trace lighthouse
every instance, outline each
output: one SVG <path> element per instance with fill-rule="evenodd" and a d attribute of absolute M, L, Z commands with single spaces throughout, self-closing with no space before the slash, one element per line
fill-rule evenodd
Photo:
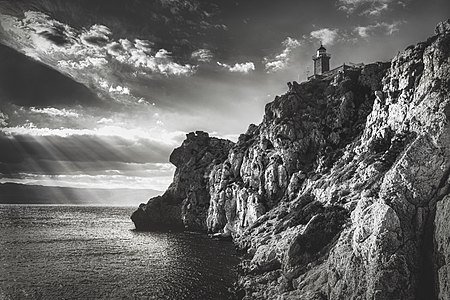
<path fill-rule="evenodd" d="M 322 75 L 322 74 L 327 72 L 330 70 L 330 66 L 329 62 L 331 57 L 331 55 L 326 52 L 326 48 L 321 44 L 319 49 L 317 51 L 316 55 L 312 57 L 312 58 L 314 62 L 314 75 Z"/>

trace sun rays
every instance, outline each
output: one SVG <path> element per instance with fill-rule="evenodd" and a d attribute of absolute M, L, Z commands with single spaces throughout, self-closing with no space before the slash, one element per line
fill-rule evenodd
<path fill-rule="evenodd" d="M 87 197 L 89 203 L 104 203 L 104 194 L 97 191 L 92 192 L 88 190 L 103 189 L 164 190 L 170 182 L 174 170 L 168 163 L 152 162 L 148 153 L 152 154 L 152 149 L 148 149 L 151 144 L 151 140 L 135 134 L 131 136 L 130 131 L 110 127 L 105 129 L 95 130 L 67 130 L 63 129 L 51 130 L 44 128 L 30 128 L 27 135 L 23 131 L 10 128 L 1 128 L 1 139 L 9 144 L 7 151 L 13 151 L 19 159 L 14 166 L 11 162 L 2 170 L 3 174 L 0 183 L 14 183 L 52 187 L 66 187 L 72 189 L 48 189 L 55 203 L 69 203 L 76 204 L 83 197 Z M 156 147 L 154 151 L 166 152 Z"/>

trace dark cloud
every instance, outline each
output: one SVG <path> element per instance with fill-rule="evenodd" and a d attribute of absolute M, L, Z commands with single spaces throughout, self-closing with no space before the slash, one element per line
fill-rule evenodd
<path fill-rule="evenodd" d="M 112 34 L 109 28 L 105 26 L 99 25 L 94 25 L 90 27 L 90 29 L 82 33 L 81 36 L 82 41 L 90 45 L 98 47 L 105 47 L 108 42 L 110 41 L 110 37 Z"/>
<path fill-rule="evenodd" d="M 118 175 L 129 176 L 150 177 L 167 176 L 172 177 L 174 166 L 168 163 L 139 163 L 117 162 L 108 162 L 106 165 L 104 162 L 94 163 L 87 161 L 66 161 L 44 160 L 38 160 L 27 157 L 22 161 L 18 161 L 14 163 L 4 163 L 0 162 L 0 173 L 6 175 L 10 178 L 25 178 L 32 175 L 44 175 L 49 176 L 68 175 L 72 176 L 81 175 L 99 176 L 100 175 Z"/>
<path fill-rule="evenodd" d="M 1 151 L 0 158 L 0 163 L 6 164 L 3 166 L 7 166 L 7 164 L 14 164 L 21 163 L 25 158 L 26 154 L 21 151 L 20 147 L 11 139 L 4 136 L 0 134 L 0 147 Z"/>
<path fill-rule="evenodd" d="M 173 173 L 173 168 L 167 160 L 172 147 L 158 142 L 144 139 L 129 140 L 117 137 L 79 136 L 37 136 L 21 135 L 7 136 L 3 134 L 0 138 L 0 182 L 12 182 L 32 184 L 59 186 L 112 188 L 116 187 L 143 188 L 147 187 L 160 189 L 164 189 L 170 181 Z"/>
<path fill-rule="evenodd" d="M 59 105 L 73 106 L 79 104 L 97 106 L 101 104 L 101 100 L 85 86 L 73 80 L 53 69 L 5 46 L 0 43 L 0 101 L 5 101 L 24 106 L 36 106 Z"/>
<path fill-rule="evenodd" d="M 175 57 L 183 57 L 187 59 L 189 54 L 196 49 L 197 40 L 201 38 L 201 43 L 208 43 L 210 31 L 215 32 L 223 30 L 215 20 L 215 16 L 219 13 L 217 4 L 209 1 L 161 0 L 150 1 L 142 0 L 113 1 L 109 0 L 81 0 L 77 1 L 57 0 L 2 0 L 0 4 L 0 12 L 18 15 L 28 10 L 45 12 L 59 21 L 77 28 L 89 28 L 95 24 L 102 24 L 110 28 L 116 37 L 127 38 L 131 40 L 144 38 L 150 39 L 156 43 L 158 48 L 171 49 Z M 186 45 L 184 41 L 191 42 Z M 209 24 L 206 28 L 204 24 Z"/>
<path fill-rule="evenodd" d="M 63 26 L 59 25 L 54 25 L 53 28 L 44 31 L 39 33 L 40 35 L 44 37 L 58 46 L 66 46 L 66 45 L 70 44 L 70 40 L 67 35 Z"/>
<path fill-rule="evenodd" d="M 84 38 L 84 41 L 88 43 L 89 44 L 97 46 L 104 46 L 108 43 L 108 39 L 107 39 L 103 37 L 95 36 L 92 36 Z"/>
<path fill-rule="evenodd" d="M 96 164 L 115 162 L 130 163 L 166 163 L 172 147 L 156 141 L 142 139 L 134 140 L 127 140 L 123 138 L 114 136 L 108 137 L 102 137 L 91 135 L 73 135 L 65 137 L 57 136 L 41 136 L 19 135 L 12 136 L 0 135 L 0 149 L 2 149 L 0 157 L 0 162 L 7 163 L 18 163 L 30 158 L 34 161 L 58 161 L 89 162 Z"/>

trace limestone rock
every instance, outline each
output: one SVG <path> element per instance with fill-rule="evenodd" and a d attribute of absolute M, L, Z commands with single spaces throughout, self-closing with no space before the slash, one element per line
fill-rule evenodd
<path fill-rule="evenodd" d="M 276 98 L 274 102 L 267 104 L 263 122 L 258 126 L 251 126 L 246 134 L 241 135 L 238 142 L 231 150 L 226 161 L 216 167 L 210 175 L 209 187 L 211 199 L 207 222 L 210 230 L 215 231 L 226 225 L 237 234 L 241 233 L 267 211 L 273 209 L 282 201 L 292 201 L 297 195 L 308 174 L 312 175 L 318 170 L 325 172 L 342 153 L 342 148 L 353 140 L 361 131 L 375 99 L 374 91 L 382 86 L 379 82 L 390 64 L 378 63 L 367 66 L 361 70 L 350 70 L 340 76 L 339 80 L 331 79 L 291 85 L 289 93 Z M 234 208 L 230 214 L 226 207 Z"/>
<path fill-rule="evenodd" d="M 177 167 L 175 172 L 173 181 L 166 191 L 163 195 L 150 199 L 147 204 L 141 204 L 131 217 L 135 225 L 138 230 L 166 230 L 170 229 L 181 230 L 185 228 L 191 230 L 206 231 L 206 214 L 209 204 L 209 194 L 206 188 L 208 176 L 214 165 L 224 161 L 233 143 L 231 141 L 210 137 L 207 132 L 198 131 L 189 133 L 181 146 L 173 151 L 170 157 L 170 162 Z"/>
<path fill-rule="evenodd" d="M 228 224 L 234 224 L 237 244 L 247 252 L 247 266 L 240 282 L 249 299 L 412 299 L 449 299 L 450 229 L 446 221 L 449 217 L 450 159 L 449 95 L 450 61 L 450 22 L 443 22 L 436 28 L 436 35 L 425 42 L 408 48 L 393 59 L 386 73 L 380 65 L 365 66 L 359 73 L 341 74 L 331 79 L 316 80 L 291 87 L 291 91 L 267 105 L 264 120 L 253 136 L 246 138 L 247 144 L 239 143 L 232 149 L 242 149 L 242 159 L 240 176 L 228 181 L 259 196 L 267 211 L 247 227 L 241 228 L 241 222 L 228 219 Z M 273 169 L 279 169 L 272 158 L 286 171 L 287 185 L 279 182 Z M 254 269 L 263 270 L 266 265 L 267 272 L 254 273 Z M 278 270 L 273 263 L 274 258 L 280 262 Z M 266 276 L 278 272 L 278 278 Z M 245 213 L 234 217 L 245 219 Z M 263 286 L 259 283 L 263 278 L 266 282 Z M 272 176 L 261 176 L 269 171 Z"/>
<path fill-rule="evenodd" d="M 450 220 L 450 196 L 447 195 L 446 197 L 437 203 L 436 213 L 434 221 L 435 231 L 434 237 L 435 255 L 435 260 L 437 275 L 436 290 L 438 298 L 444 300 L 450 299 L 450 241 L 449 237 L 450 227 L 448 220 Z"/>

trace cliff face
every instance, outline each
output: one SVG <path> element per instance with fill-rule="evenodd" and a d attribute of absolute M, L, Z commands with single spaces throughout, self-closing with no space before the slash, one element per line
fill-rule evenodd
<path fill-rule="evenodd" d="M 287 93 L 266 106 L 264 120 L 259 126 L 251 125 L 246 133 L 240 136 L 238 143 L 232 148 L 225 162 L 214 167 L 210 175 L 209 188 L 211 199 L 207 222 L 209 230 L 214 231 L 224 229 L 239 235 L 265 213 L 296 198 L 307 179 L 317 179 L 328 172 L 335 161 L 343 155 L 345 146 L 355 139 L 363 130 L 366 118 L 370 112 L 375 99 L 374 91 L 381 89 L 381 80 L 390 64 L 377 63 L 365 66 L 362 70 L 356 69 L 347 71 L 337 76 L 298 84 L 294 82 Z"/>
<path fill-rule="evenodd" d="M 173 151 L 170 157 L 169 161 L 177 167 L 175 172 L 173 181 L 164 194 L 150 199 L 147 204 L 141 204 L 138 210 L 133 213 L 131 217 L 135 225 L 137 230 L 165 230 L 170 229 L 181 230 L 186 228 L 190 230 L 206 231 L 206 215 L 210 199 L 206 186 L 211 168 L 218 163 L 224 161 L 233 143 L 231 141 L 215 138 L 211 138 L 206 132 L 197 131 L 188 134 L 181 146 Z"/>
<path fill-rule="evenodd" d="M 449 228 L 446 219 L 449 215 L 450 133 L 449 81 L 450 75 L 450 24 L 446 22 L 438 26 L 435 36 L 423 43 L 410 47 L 394 58 L 388 71 L 379 83 L 380 66 L 365 76 L 367 66 L 361 72 L 356 86 L 369 86 L 375 96 L 374 100 L 351 90 L 338 94 L 347 79 L 322 80 L 323 87 L 316 90 L 325 91 L 334 84 L 336 89 L 327 100 L 327 108 L 320 108 L 315 114 L 327 111 L 305 129 L 287 131 L 304 133 L 292 143 L 295 153 L 289 156 L 282 156 L 282 163 L 276 167 L 283 166 L 289 179 L 280 188 L 281 202 L 244 230 L 236 228 L 238 244 L 248 253 L 240 281 L 248 298 L 270 299 L 280 294 L 286 299 L 449 299 Z M 286 132 L 282 130 L 270 131 L 267 121 L 275 128 L 290 121 L 274 111 L 307 113 L 313 107 L 281 109 L 289 98 L 289 94 L 271 103 L 257 137 L 270 139 L 274 147 L 269 151 L 259 148 L 257 157 L 263 158 L 270 151 L 285 153 L 284 148 L 272 138 L 272 132 Z M 270 176 L 266 175 L 262 190 L 267 192 L 260 203 L 269 209 L 274 200 L 270 196 L 274 186 Z M 257 146 L 253 143 L 244 154 L 240 175 L 245 180 L 247 166 L 246 159 Z M 300 154 L 295 160 L 302 163 L 291 169 L 290 158 Z M 333 130 L 327 135 L 321 124 L 322 119 Z M 321 95 L 313 95 L 314 103 L 320 103 Z M 365 105 L 370 106 L 370 112 L 365 119 Z M 270 162 L 264 174 L 272 174 Z M 295 125 L 304 124 L 304 116 Z M 329 107 L 339 107 L 330 113 Z M 309 81 L 305 86 L 317 84 Z"/>
<path fill-rule="evenodd" d="M 195 193 L 201 201 L 182 200 L 192 205 L 176 212 L 175 223 L 182 219 L 185 225 L 193 229 L 205 226 L 210 231 L 232 235 L 237 245 L 245 252 L 239 284 L 246 299 L 407 299 L 450 299 L 450 229 L 447 221 L 450 214 L 450 93 L 450 21 L 438 25 L 435 36 L 398 54 L 390 64 L 377 63 L 330 77 L 292 85 L 287 93 L 267 105 L 263 121 L 259 126 L 251 125 L 246 133 L 226 152 L 215 152 L 218 158 L 203 165 L 199 173 L 208 176 Z M 181 185 L 176 173 L 172 189 L 185 196 L 186 188 Z M 193 161 L 183 173 L 196 175 Z M 142 209 L 149 216 L 152 203 Z M 179 162 L 177 172 L 188 166 Z M 199 177 L 192 175 L 191 180 L 198 181 Z"/>

